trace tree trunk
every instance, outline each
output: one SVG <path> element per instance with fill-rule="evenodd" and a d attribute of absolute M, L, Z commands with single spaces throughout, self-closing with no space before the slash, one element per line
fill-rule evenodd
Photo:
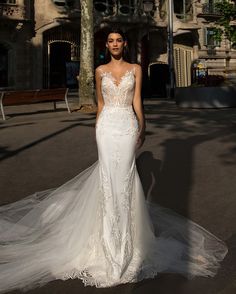
<path fill-rule="evenodd" d="M 94 38 L 93 15 L 93 0 L 81 0 L 81 28 L 80 51 L 80 61 L 79 84 L 79 106 L 90 105 L 95 105 L 94 84 Z"/>

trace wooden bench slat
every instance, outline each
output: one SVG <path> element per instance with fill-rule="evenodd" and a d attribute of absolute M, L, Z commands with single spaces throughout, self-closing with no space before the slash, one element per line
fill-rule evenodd
<path fill-rule="evenodd" d="M 19 105 L 26 104 L 35 97 L 36 93 L 36 91 L 21 91 L 19 92 L 15 91 L 13 92 L 5 92 L 3 98 L 3 102 L 2 102 L 4 106 Z"/>
<path fill-rule="evenodd" d="M 67 98 L 68 88 L 58 88 L 56 89 L 48 89 L 28 90 L 10 91 L 6 92 L 2 92 L 0 99 L 0 103 L 3 120 L 5 120 L 4 109 L 3 107 L 6 106 L 20 105 L 27 104 L 31 104 L 43 102 L 54 102 L 54 109 L 56 109 L 56 101 L 65 101 L 69 113 L 71 112 L 69 106 Z"/>

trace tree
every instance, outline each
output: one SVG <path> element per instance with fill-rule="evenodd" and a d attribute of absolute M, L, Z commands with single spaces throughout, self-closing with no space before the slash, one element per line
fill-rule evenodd
<path fill-rule="evenodd" d="M 231 43 L 236 44 L 236 22 L 234 25 L 233 23 L 236 19 L 236 4 L 230 1 L 224 0 L 215 3 L 215 7 L 220 14 L 220 16 L 216 23 L 218 25 L 214 30 L 214 37 L 217 41 L 221 42 L 222 40 L 223 34 Z"/>
<path fill-rule="evenodd" d="M 80 50 L 80 61 L 79 84 L 79 104 L 80 108 L 85 107 L 89 105 L 95 105 L 94 84 L 94 36 L 93 13 L 93 0 L 81 0 L 81 27 Z"/>

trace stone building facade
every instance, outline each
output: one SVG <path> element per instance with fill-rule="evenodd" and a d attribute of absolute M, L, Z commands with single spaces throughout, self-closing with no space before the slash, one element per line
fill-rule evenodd
<path fill-rule="evenodd" d="M 76 77 L 79 73 L 80 23 L 80 0 L 0 0 L 0 89 L 29 89 L 59 87 L 76 87 L 77 83 Z M 106 31 L 109 26 L 114 25 L 118 26 L 126 32 L 128 39 L 131 61 L 140 63 L 143 69 L 144 83 L 144 92 L 148 95 L 164 96 L 168 79 L 167 33 L 168 19 L 167 0 L 94 0 L 95 52 L 95 66 L 104 62 L 105 42 Z M 220 14 L 214 10 L 214 0 L 174 0 L 174 33 L 174 58 L 176 86 L 189 86 L 193 81 L 193 66 L 199 64 L 213 74 L 229 75 L 233 76 L 236 65 L 236 51 L 227 40 L 223 40 L 221 44 L 217 44 L 212 38 L 211 32 L 215 20 Z"/>

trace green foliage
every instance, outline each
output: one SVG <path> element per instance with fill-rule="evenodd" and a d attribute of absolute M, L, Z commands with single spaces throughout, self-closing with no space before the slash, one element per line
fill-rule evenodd
<path fill-rule="evenodd" d="M 232 23 L 230 22 L 236 20 L 236 4 L 231 2 L 227 0 L 220 0 L 215 3 L 215 6 L 216 10 L 220 12 L 220 16 L 216 23 L 219 26 L 214 29 L 214 37 L 217 41 L 221 41 L 222 39 L 222 35 L 224 34 L 226 38 L 230 41 L 234 43 L 236 42 L 236 26 L 230 24 Z"/>
<path fill-rule="evenodd" d="M 222 36 L 224 32 L 220 27 L 215 27 L 213 30 L 214 33 L 213 36 L 216 41 L 220 43 L 222 40 Z"/>

